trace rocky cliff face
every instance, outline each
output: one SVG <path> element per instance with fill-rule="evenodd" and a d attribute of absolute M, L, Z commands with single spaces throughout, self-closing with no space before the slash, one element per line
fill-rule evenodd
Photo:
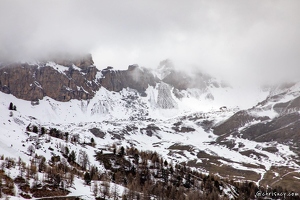
<path fill-rule="evenodd" d="M 115 70 L 107 69 L 100 71 L 93 65 L 93 61 L 90 55 L 81 57 L 70 59 L 64 57 L 56 58 L 51 61 L 44 61 L 33 64 L 23 63 L 17 63 L 2 65 L 0 68 L 0 91 L 8 94 L 12 94 L 18 98 L 26 100 L 35 101 L 47 96 L 59 101 L 68 101 L 72 99 L 86 100 L 92 98 L 97 90 L 102 86 L 111 91 L 115 91 L 117 92 L 128 87 L 137 90 L 140 94 L 145 95 L 145 91 L 149 84 L 150 85 L 155 86 L 157 80 L 148 70 L 139 68 L 138 66 L 129 66 L 127 70 Z"/>
<path fill-rule="evenodd" d="M 116 71 L 109 68 L 102 70 L 102 75 L 103 73 L 104 78 L 100 80 L 101 85 L 107 89 L 111 91 L 116 91 L 116 92 L 120 91 L 124 88 L 130 87 L 129 88 L 135 89 L 142 95 L 146 95 L 145 92 L 149 85 L 154 87 L 159 80 L 156 78 L 154 76 L 148 69 L 141 68 L 135 65 L 132 65 L 128 67 L 128 70 L 122 70 Z"/>
<path fill-rule="evenodd" d="M 72 99 L 85 100 L 93 98 L 96 92 L 101 86 L 110 91 L 118 92 L 126 88 L 135 89 L 142 96 L 146 96 L 145 90 L 150 86 L 156 87 L 157 84 L 162 82 L 168 86 L 168 91 L 172 91 L 178 98 L 181 94 L 180 91 L 190 88 L 196 88 L 204 91 L 210 86 L 219 87 L 218 83 L 213 81 L 211 77 L 198 73 L 190 75 L 182 71 L 178 71 L 167 61 L 163 61 L 156 71 L 140 67 L 136 65 L 130 65 L 127 70 L 113 70 L 112 66 L 99 71 L 93 64 L 94 63 L 90 54 L 81 56 L 72 56 L 60 55 L 44 61 L 33 63 L 20 63 L 0 64 L 0 91 L 8 94 L 12 94 L 18 98 L 26 100 L 35 101 L 41 99 L 46 96 L 50 97 L 58 101 L 68 101 Z M 170 108 L 163 103 L 166 100 L 160 98 L 161 108 Z M 173 108 L 175 103 L 170 103 L 168 98 L 168 104 Z"/>
<path fill-rule="evenodd" d="M 54 63 L 48 62 L 46 63 L 39 63 L 35 65 L 30 65 L 26 63 L 11 64 L 0 69 L 0 90 L 5 93 L 12 94 L 18 98 L 26 100 L 35 100 L 42 99 L 45 95 L 59 101 L 68 101 L 71 99 L 88 99 L 92 97 L 94 92 L 99 88 L 99 84 L 94 80 L 98 71 L 95 66 L 86 67 L 82 69 L 74 67 L 66 67 Z"/>

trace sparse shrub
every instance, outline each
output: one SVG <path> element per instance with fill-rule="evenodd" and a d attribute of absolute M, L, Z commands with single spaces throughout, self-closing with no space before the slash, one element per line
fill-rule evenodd
<path fill-rule="evenodd" d="M 52 156 L 51 158 L 51 162 L 54 163 L 59 162 L 61 160 L 60 157 L 61 156 Z"/>
<path fill-rule="evenodd" d="M 32 132 L 37 133 L 38 133 L 38 127 L 34 125 L 33 128 Z"/>
<path fill-rule="evenodd" d="M 31 125 L 30 123 L 26 128 L 26 131 L 31 132 L 30 124 Z"/>
<path fill-rule="evenodd" d="M 46 158 L 43 156 L 42 156 L 39 162 L 38 167 L 39 172 L 41 172 L 45 170 L 46 168 Z"/>
<path fill-rule="evenodd" d="M 91 146 L 94 147 L 95 147 L 96 144 L 94 138 L 91 138 Z"/>
<path fill-rule="evenodd" d="M 72 164 L 73 163 L 75 163 L 76 159 L 76 154 L 74 150 L 72 150 L 68 157 L 68 162 Z"/>
<path fill-rule="evenodd" d="M 51 147 L 47 148 L 51 151 L 53 151 L 55 150 Z"/>
<path fill-rule="evenodd" d="M 44 135 L 46 133 L 46 129 L 43 127 L 41 127 L 41 135 Z"/>
<path fill-rule="evenodd" d="M 32 145 L 30 145 L 27 149 L 27 151 L 31 157 L 33 154 L 34 152 L 35 154 L 35 147 Z"/>
<path fill-rule="evenodd" d="M 5 162 L 3 163 L 5 163 L 5 167 L 8 169 L 9 169 L 16 166 L 16 163 L 14 159 L 12 158 L 7 158 L 9 157 L 5 158 Z"/>

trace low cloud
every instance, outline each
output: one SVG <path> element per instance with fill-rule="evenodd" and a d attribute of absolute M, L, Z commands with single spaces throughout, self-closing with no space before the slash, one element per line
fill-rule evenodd
<path fill-rule="evenodd" d="M 183 69 L 198 68 L 208 73 L 230 80 L 258 82 L 297 79 L 300 72 L 300 37 L 300 2 L 295 0 L 287 1 L 279 1 L 269 0 L 263 1 L 257 0 L 242 2 L 237 0 L 223 1 L 173 1 L 169 0 L 161 2 L 157 1 L 103 1 L 89 0 L 42 1 L 34 0 L 25 1 L 19 0 L 2 0 L 0 8 L 0 60 L 22 60 L 39 59 L 48 55 L 67 52 L 71 54 L 92 53 L 96 65 L 100 68 L 104 68 L 109 65 L 118 68 L 125 69 L 128 65 L 136 63 L 146 67 L 157 67 L 160 61 L 166 59 L 171 59 L 176 67 Z"/>

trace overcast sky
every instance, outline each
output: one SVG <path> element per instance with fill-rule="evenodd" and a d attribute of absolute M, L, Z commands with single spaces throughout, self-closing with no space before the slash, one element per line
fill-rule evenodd
<path fill-rule="evenodd" d="M 0 57 L 20 60 L 47 55 L 49 53 L 61 52 L 80 53 L 92 52 L 96 66 L 101 69 L 110 66 L 120 69 L 126 69 L 129 64 L 137 64 L 146 67 L 157 67 L 160 61 L 166 59 L 171 59 L 176 67 L 187 69 L 195 67 L 217 76 L 223 76 L 229 79 L 246 79 L 258 81 L 272 77 L 277 80 L 284 78 L 295 78 L 300 77 L 300 0 L 205 0 L 184 1 L 174 0 L 118 0 L 103 1 L 79 0 L 26 0 L 0 0 Z"/>

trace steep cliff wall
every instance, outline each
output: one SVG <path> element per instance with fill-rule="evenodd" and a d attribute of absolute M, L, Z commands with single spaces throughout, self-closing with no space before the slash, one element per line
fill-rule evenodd
<path fill-rule="evenodd" d="M 127 70 L 113 70 L 107 69 L 100 71 L 93 64 L 93 62 L 90 56 L 85 56 L 74 59 L 58 58 L 48 61 L 40 62 L 33 64 L 24 63 L 2 64 L 0 67 L 0 91 L 8 94 L 12 94 L 18 98 L 33 101 L 40 99 L 47 96 L 59 101 L 68 101 L 72 99 L 91 99 L 96 91 L 102 86 L 109 90 L 118 92 L 127 87 L 137 90 L 141 95 L 146 95 L 145 91 L 149 85 L 155 86 L 157 81 L 151 72 L 145 69 L 142 69 L 137 66 L 129 66 Z"/>
<path fill-rule="evenodd" d="M 132 65 L 128 67 L 128 70 L 121 70 L 117 71 L 108 69 L 102 70 L 102 75 L 103 73 L 104 77 L 100 82 L 102 86 L 111 91 L 116 91 L 116 92 L 120 91 L 124 88 L 130 87 L 128 88 L 136 89 L 141 95 L 145 95 L 145 91 L 148 87 L 149 85 L 154 87 L 159 80 L 158 79 L 154 77 L 152 73 L 146 69 L 142 69 L 137 66 Z"/>
<path fill-rule="evenodd" d="M 92 66 L 83 69 L 77 68 L 74 64 L 74 67 L 67 67 L 50 62 L 45 63 L 39 63 L 34 65 L 30 65 L 26 63 L 11 64 L 0 69 L 0 91 L 5 93 L 12 94 L 18 98 L 26 100 L 35 100 L 42 99 L 45 95 L 59 101 L 68 101 L 71 99 L 88 99 L 92 97 L 95 91 L 99 89 L 100 85 L 97 83 L 95 78 L 98 71 L 96 67 Z"/>

